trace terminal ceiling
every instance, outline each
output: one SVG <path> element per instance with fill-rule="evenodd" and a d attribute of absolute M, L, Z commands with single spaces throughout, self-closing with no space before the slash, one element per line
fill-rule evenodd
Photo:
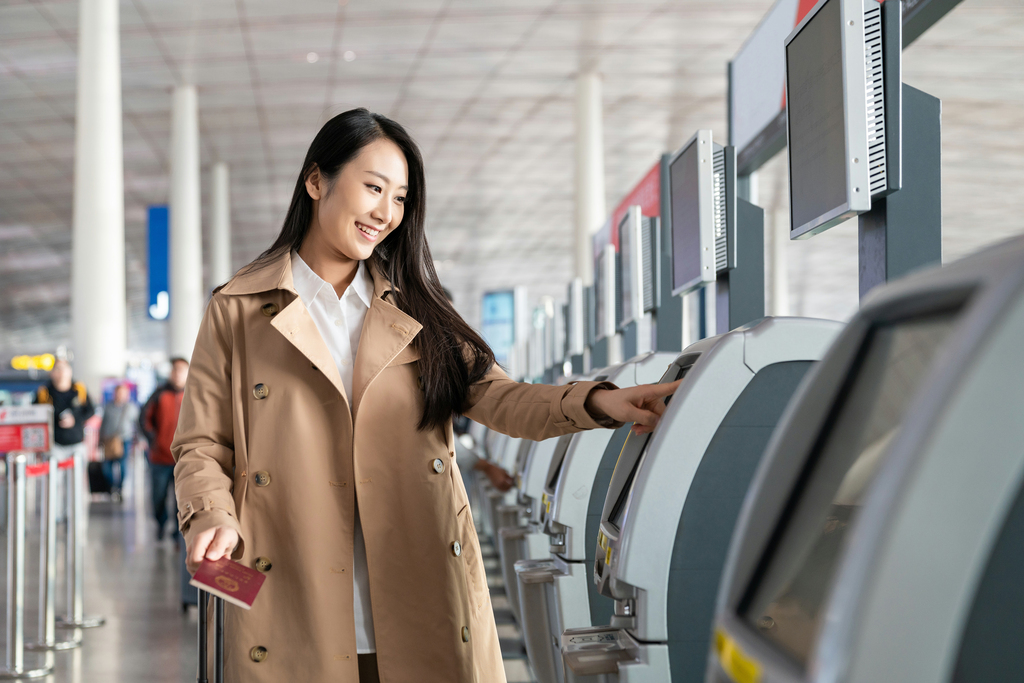
<path fill-rule="evenodd" d="M 130 348 L 161 352 L 166 324 L 146 320 L 145 207 L 167 202 L 171 88 L 183 82 L 198 86 L 205 226 L 209 224 L 209 166 L 221 160 L 230 164 L 234 267 L 240 267 L 269 245 L 280 226 L 305 150 L 318 128 L 333 114 L 361 105 L 402 122 L 421 144 L 428 170 L 428 235 L 442 280 L 455 292 L 458 308 L 476 324 L 480 293 L 523 283 L 533 296 L 563 296 L 572 268 L 574 75 L 591 67 L 603 74 L 606 193 L 609 212 L 663 152 L 678 146 L 699 127 L 712 128 L 718 141 L 726 141 L 726 64 L 771 5 L 771 0 L 608 0 L 124 0 L 120 1 Z M 3 0 L 0 11 L 0 356 L 50 350 L 68 340 L 78 1 Z M 955 258 L 1021 230 L 1024 195 L 1024 5 L 1017 0 L 966 0 L 905 52 L 904 80 L 943 99 L 944 260 Z M 856 223 L 852 222 L 805 242 L 780 244 L 788 267 L 787 296 L 769 298 L 769 310 L 845 319 L 856 307 Z M 760 173 L 757 201 L 767 209 L 769 242 L 788 225 L 784 154 Z"/>

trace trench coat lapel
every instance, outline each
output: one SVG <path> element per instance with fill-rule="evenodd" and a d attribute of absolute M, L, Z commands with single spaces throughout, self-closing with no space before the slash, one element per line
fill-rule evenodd
<path fill-rule="evenodd" d="M 350 403 L 334 360 L 311 316 L 300 298 L 296 295 L 292 301 L 272 319 L 271 325 L 276 329 L 301 353 L 330 380 L 346 403 Z"/>
<path fill-rule="evenodd" d="M 383 369 L 397 360 L 412 361 L 418 356 L 410 344 L 422 328 L 420 323 L 388 301 L 384 296 L 392 289 L 387 280 L 373 267 L 374 294 L 364 322 L 356 355 L 353 377 L 353 416 L 357 413 L 360 402 L 368 387 Z"/>

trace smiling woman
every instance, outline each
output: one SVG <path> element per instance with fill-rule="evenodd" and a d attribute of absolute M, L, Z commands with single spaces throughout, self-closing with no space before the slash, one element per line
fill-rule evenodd
<path fill-rule="evenodd" d="M 179 522 L 186 539 L 189 569 L 227 555 L 268 575 L 251 611 L 228 610 L 225 681 L 300 681 L 492 683 L 504 679 L 500 648 L 479 546 L 456 458 L 451 417 L 459 412 L 499 432 L 536 440 L 634 420 L 639 431 L 653 426 L 664 407 L 660 399 L 676 385 L 619 389 L 605 383 L 581 382 L 559 387 L 515 383 L 495 364 L 492 352 L 450 305 L 438 280 L 424 234 L 425 186 L 421 154 L 401 125 L 360 108 L 335 117 L 317 134 L 306 157 L 281 234 L 269 250 L 214 293 L 198 337 L 173 446 Z"/>

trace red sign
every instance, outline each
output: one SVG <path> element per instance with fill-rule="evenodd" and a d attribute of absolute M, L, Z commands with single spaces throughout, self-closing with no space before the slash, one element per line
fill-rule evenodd
<path fill-rule="evenodd" d="M 45 452 L 50 451 L 52 423 L 52 406 L 45 405 L 23 406 L 0 407 L 0 453 L 13 452 Z"/>
<path fill-rule="evenodd" d="M 611 243 L 618 249 L 618 226 L 630 206 L 641 205 L 642 215 L 646 217 L 660 217 L 660 199 L 661 181 L 660 170 L 661 164 L 659 160 L 647 173 L 641 181 L 629 192 L 612 213 L 611 228 Z"/>

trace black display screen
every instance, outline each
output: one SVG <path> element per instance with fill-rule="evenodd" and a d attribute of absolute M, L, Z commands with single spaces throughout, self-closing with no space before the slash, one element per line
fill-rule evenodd
<path fill-rule="evenodd" d="M 695 138 L 692 143 L 676 157 L 669 167 L 673 278 L 673 291 L 686 287 L 692 287 L 701 281 L 702 275 L 699 192 L 699 157 L 698 142 Z"/>
<path fill-rule="evenodd" d="M 847 159 L 840 0 L 828 0 L 808 22 L 786 47 L 787 109 L 789 135 L 788 142 L 791 203 L 791 230 L 816 227 L 826 222 L 819 219 L 847 205 Z"/>

